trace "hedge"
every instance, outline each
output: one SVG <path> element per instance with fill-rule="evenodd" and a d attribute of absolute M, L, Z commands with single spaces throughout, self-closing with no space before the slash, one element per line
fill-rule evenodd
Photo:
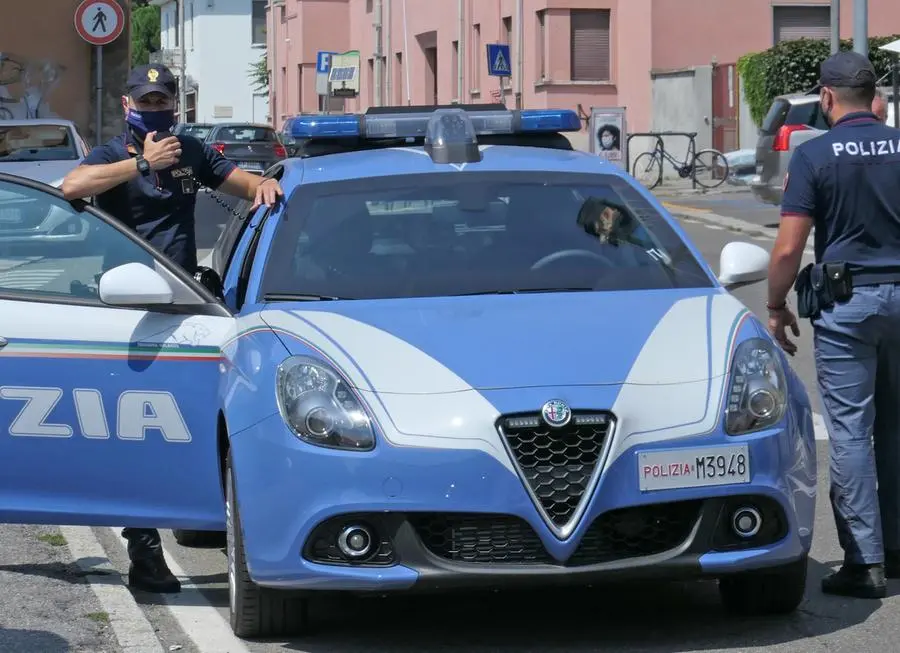
<path fill-rule="evenodd" d="M 819 73 L 819 64 L 830 55 L 830 41 L 822 39 L 804 39 L 780 42 L 764 52 L 750 53 L 739 58 L 737 67 L 750 113 L 757 126 L 761 124 L 775 97 L 780 95 L 807 91 L 816 85 Z M 900 35 L 871 37 L 869 41 L 869 56 L 879 77 L 890 72 L 891 58 L 890 53 L 877 49 L 882 45 L 898 39 Z M 842 50 L 852 50 L 852 41 L 844 38 L 839 45 Z"/>

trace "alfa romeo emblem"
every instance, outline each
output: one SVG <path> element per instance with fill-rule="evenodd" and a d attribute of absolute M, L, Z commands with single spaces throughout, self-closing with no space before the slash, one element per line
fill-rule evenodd
<path fill-rule="evenodd" d="M 542 417 L 548 425 L 559 428 L 568 424 L 571 418 L 571 410 L 567 404 L 561 400 L 554 399 L 545 403 L 542 408 Z"/>

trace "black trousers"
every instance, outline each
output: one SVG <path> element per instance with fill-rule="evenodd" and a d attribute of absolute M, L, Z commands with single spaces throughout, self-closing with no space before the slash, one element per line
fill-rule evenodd
<path fill-rule="evenodd" d="M 128 542 L 127 549 L 129 557 L 131 561 L 142 560 L 157 557 L 162 555 L 162 547 L 160 535 L 158 529 L 134 528 L 123 528 L 122 535 Z"/>

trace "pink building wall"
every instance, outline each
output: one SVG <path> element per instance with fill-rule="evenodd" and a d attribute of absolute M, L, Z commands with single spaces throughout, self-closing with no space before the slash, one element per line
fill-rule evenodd
<path fill-rule="evenodd" d="M 732 63 L 745 52 L 762 50 L 774 44 L 772 5 L 830 5 L 830 0 L 590 0 L 521 0 L 523 17 L 522 85 L 517 82 L 517 0 L 462 0 L 463 24 L 463 97 L 458 98 L 458 67 L 452 43 L 460 38 L 459 0 L 383 0 L 384 104 L 433 104 L 433 96 L 424 47 L 437 46 L 437 102 L 445 105 L 457 100 L 468 103 L 492 102 L 500 80 L 487 74 L 485 44 L 506 41 L 503 18 L 511 17 L 511 89 L 506 96 L 507 106 L 515 106 L 517 92 L 525 108 L 553 107 L 590 110 L 591 106 L 626 106 L 630 132 L 650 130 L 652 114 L 651 70 L 669 70 L 717 62 Z M 269 17 L 269 62 L 276 84 L 272 106 L 274 124 L 279 127 L 286 117 L 302 112 L 315 112 L 319 108 L 315 85 L 316 52 L 320 50 L 360 50 L 361 73 L 359 98 L 345 101 L 344 110 L 356 112 L 375 104 L 373 78 L 368 61 L 373 55 L 375 43 L 373 0 L 285 0 Z M 570 9 L 610 9 L 610 80 L 606 82 L 574 82 L 570 80 Z M 869 0 L 870 34 L 900 33 L 900 0 Z M 842 2 L 842 36 L 852 36 L 852 2 Z M 546 9 L 543 41 L 536 14 Z M 406 39 L 404 35 L 404 3 L 406 7 Z"/>

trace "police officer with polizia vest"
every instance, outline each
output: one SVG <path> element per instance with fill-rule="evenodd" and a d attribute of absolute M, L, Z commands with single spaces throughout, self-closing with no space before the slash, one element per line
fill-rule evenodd
<path fill-rule="evenodd" d="M 199 185 L 254 202 L 254 206 L 273 205 L 283 192 L 277 181 L 244 171 L 193 136 L 167 134 L 175 123 L 176 81 L 169 69 L 161 65 L 152 64 L 135 67 L 127 81 L 127 94 L 122 99 L 127 128 L 124 133 L 92 149 L 79 166 L 65 177 L 61 189 L 67 199 L 95 197 L 97 206 L 134 231 L 193 275 L 196 271 L 197 259 L 195 225 L 195 203 Z M 122 534 L 128 541 L 130 586 L 153 592 L 179 592 L 180 583 L 171 572 L 164 558 L 159 532 L 155 529 L 125 528 Z M 116 251 L 105 255 L 105 269 L 115 265 Z"/>
<path fill-rule="evenodd" d="M 768 296 L 769 329 L 787 353 L 793 356 L 797 348 L 785 331 L 799 335 L 797 319 L 785 302 L 793 283 L 797 294 L 798 316 L 811 319 L 818 384 L 830 443 L 830 498 L 844 559 L 841 568 L 821 580 L 824 593 L 863 598 L 880 598 L 886 596 L 886 578 L 900 578 L 900 131 L 883 123 L 872 111 L 877 76 L 869 58 L 854 52 L 839 52 L 821 63 L 819 88 L 821 108 L 831 130 L 796 147 L 785 178 L 780 225 L 771 256 Z M 798 272 L 808 236 L 814 227 L 815 262 Z"/>

